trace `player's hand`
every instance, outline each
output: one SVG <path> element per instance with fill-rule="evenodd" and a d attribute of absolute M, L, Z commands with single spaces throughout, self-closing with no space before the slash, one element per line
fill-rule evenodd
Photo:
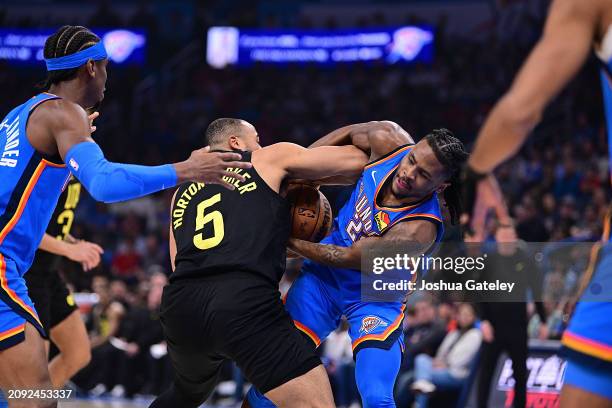
<path fill-rule="evenodd" d="M 100 114 L 97 110 L 89 115 L 88 116 L 90 127 L 90 133 L 94 133 L 95 132 L 97 128 L 93 123 L 95 119 L 99 117 Z"/>
<path fill-rule="evenodd" d="M 462 178 L 462 197 L 464 208 L 464 212 L 461 217 L 461 223 L 466 229 L 466 239 L 470 242 L 481 242 L 484 238 L 484 233 L 487 213 L 491 210 L 494 210 L 498 220 L 501 225 L 511 225 L 511 219 L 503 199 L 503 195 L 495 177 L 491 174 L 479 174 L 467 166 L 463 169 Z"/>
<path fill-rule="evenodd" d="M 67 257 L 73 261 L 81 263 L 85 271 L 88 271 L 98 266 L 101 260 L 101 256 L 104 252 L 102 248 L 97 244 L 86 241 L 78 241 L 75 243 L 69 245 L 69 250 Z"/>
<path fill-rule="evenodd" d="M 481 326 L 480 327 L 483 337 L 484 341 L 489 343 L 493 342 L 494 338 L 494 330 L 492 326 L 489 321 L 486 320 L 481 322 Z"/>
<path fill-rule="evenodd" d="M 126 346 L 126 354 L 131 357 L 135 356 L 140 351 L 138 345 L 139 344 L 131 342 L 133 343 L 128 343 Z"/>
<path fill-rule="evenodd" d="M 188 160 L 175 164 L 179 181 L 191 181 L 215 184 L 219 184 L 230 190 L 234 190 L 235 186 L 222 179 L 225 177 L 231 177 L 241 182 L 245 182 L 245 176 L 229 171 L 228 168 L 235 168 L 248 169 L 252 167 L 251 162 L 241 162 L 241 154 L 226 152 L 210 152 L 210 146 L 206 147 L 192 152 Z"/>

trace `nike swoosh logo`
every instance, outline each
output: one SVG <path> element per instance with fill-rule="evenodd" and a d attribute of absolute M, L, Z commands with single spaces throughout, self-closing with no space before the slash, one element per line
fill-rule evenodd
<path fill-rule="evenodd" d="M 376 182 L 375 175 L 376 171 L 376 169 L 374 172 L 373 170 L 371 175 L 374 182 L 375 184 Z"/>

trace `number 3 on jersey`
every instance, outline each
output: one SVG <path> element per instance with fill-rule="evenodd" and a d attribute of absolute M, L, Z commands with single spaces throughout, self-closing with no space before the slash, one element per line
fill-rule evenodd
<path fill-rule="evenodd" d="M 196 248 L 203 250 L 210 249 L 220 244 L 224 237 L 224 221 L 221 212 L 217 210 L 209 211 L 209 207 L 214 205 L 221 201 L 221 194 L 219 193 L 210 198 L 199 203 L 197 207 L 196 223 L 195 228 L 196 235 L 194 235 L 193 242 Z M 196 232 L 201 231 L 209 222 L 212 222 L 213 233 L 212 237 L 205 238 L 202 232 L 198 233 Z"/>

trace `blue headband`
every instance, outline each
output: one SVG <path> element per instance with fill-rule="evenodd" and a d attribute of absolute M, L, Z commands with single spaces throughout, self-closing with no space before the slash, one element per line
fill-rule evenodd
<path fill-rule="evenodd" d="M 102 41 L 100 41 L 94 45 L 76 53 L 70 55 L 54 58 L 45 59 L 46 66 L 48 71 L 76 68 L 84 64 L 90 59 L 95 61 L 105 59 L 108 57 L 106 50 Z"/>

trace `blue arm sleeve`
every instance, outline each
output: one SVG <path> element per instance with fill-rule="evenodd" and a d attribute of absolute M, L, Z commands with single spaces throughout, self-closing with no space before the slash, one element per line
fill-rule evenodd
<path fill-rule="evenodd" d="M 109 203 L 128 200 L 136 198 L 175 186 L 177 182 L 177 175 L 173 165 L 149 166 L 130 165 L 110 162 L 106 160 L 99 146 L 92 142 L 82 142 L 71 147 L 64 158 L 69 169 L 85 187 L 95 200 Z"/>

